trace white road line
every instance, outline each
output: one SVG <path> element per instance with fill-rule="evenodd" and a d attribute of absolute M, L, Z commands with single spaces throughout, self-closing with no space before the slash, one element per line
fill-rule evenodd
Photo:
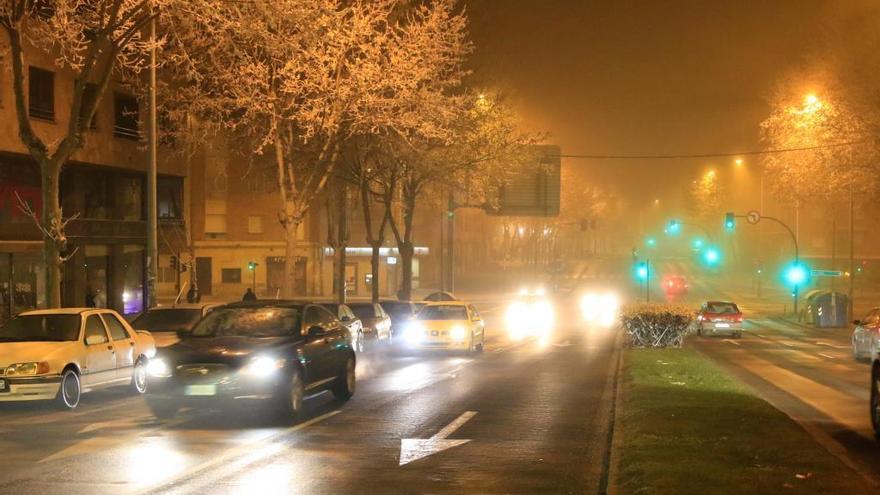
<path fill-rule="evenodd" d="M 815 344 L 830 347 L 836 349 L 848 349 L 851 347 L 847 346 L 842 346 L 829 343 L 825 342 L 816 341 Z"/>
<path fill-rule="evenodd" d="M 822 353 L 818 353 L 818 355 L 829 359 L 835 359 L 835 357 L 827 354 Z"/>
<path fill-rule="evenodd" d="M 738 342 L 733 340 L 728 339 L 724 339 L 724 341 L 730 343 L 730 344 L 734 344 L 738 346 L 742 345 Z"/>
<path fill-rule="evenodd" d="M 434 435 L 433 434 L 432 439 L 445 439 L 457 430 L 478 413 L 475 411 L 466 411 L 457 418 Z"/>
<path fill-rule="evenodd" d="M 781 341 L 780 339 L 779 343 L 788 347 L 794 347 L 794 344 L 789 343 L 785 341 Z"/>
<path fill-rule="evenodd" d="M 341 413 L 341 410 L 334 410 L 322 415 L 282 430 L 266 437 L 262 437 L 246 442 L 226 451 L 220 455 L 214 457 L 207 461 L 197 465 L 177 475 L 167 479 L 160 480 L 146 486 L 139 487 L 130 493 L 140 494 L 149 493 L 163 488 L 173 484 L 180 480 L 191 477 L 198 473 L 212 468 L 220 464 L 225 463 L 236 457 L 251 453 L 255 444 L 262 442 L 268 442 L 281 436 L 301 430 L 315 424 L 323 421 Z"/>

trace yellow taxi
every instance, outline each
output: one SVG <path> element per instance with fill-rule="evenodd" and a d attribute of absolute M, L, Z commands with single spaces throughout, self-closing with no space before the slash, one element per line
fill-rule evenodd
<path fill-rule="evenodd" d="M 438 301 L 427 303 L 404 329 L 403 339 L 407 347 L 414 350 L 427 350 L 431 349 L 450 350 L 462 350 L 470 352 L 479 352 L 483 350 L 485 335 L 485 323 L 472 304 L 461 301 Z"/>

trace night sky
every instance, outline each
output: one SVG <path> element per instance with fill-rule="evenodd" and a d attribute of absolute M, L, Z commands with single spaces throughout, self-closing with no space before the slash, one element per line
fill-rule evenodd
<path fill-rule="evenodd" d="M 847 33 L 848 43 L 858 42 L 851 29 L 870 15 L 880 24 L 880 1 L 851 0 L 828 2 L 811 0 L 749 1 L 466 0 L 476 50 L 473 59 L 474 80 L 508 93 L 531 129 L 547 131 L 565 153 L 634 154 L 679 154 L 741 151 L 760 148 L 758 124 L 769 112 L 767 100 L 779 77 L 821 57 Z M 674 200 L 680 197 L 680 189 L 701 169 L 714 161 L 713 160 L 607 161 L 566 160 L 563 165 L 580 167 L 598 182 L 617 187 L 633 204 L 649 200 L 657 192 Z"/>

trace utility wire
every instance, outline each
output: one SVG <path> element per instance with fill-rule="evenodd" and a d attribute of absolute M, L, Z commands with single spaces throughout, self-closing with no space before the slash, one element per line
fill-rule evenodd
<path fill-rule="evenodd" d="M 868 143 L 873 140 L 865 140 L 844 142 L 813 146 L 809 147 L 773 149 L 763 150 L 751 150 L 733 153 L 726 152 L 712 153 L 686 154 L 655 154 L 641 155 L 619 154 L 564 154 L 554 155 L 562 158 L 587 159 L 594 159 L 601 160 L 608 159 L 612 160 L 617 159 L 647 160 L 658 159 L 693 159 L 746 156 L 762 155 L 836 148 Z"/>

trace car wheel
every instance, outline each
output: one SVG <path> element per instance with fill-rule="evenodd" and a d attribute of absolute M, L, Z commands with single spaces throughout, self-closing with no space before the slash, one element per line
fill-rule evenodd
<path fill-rule="evenodd" d="M 344 368 L 336 379 L 331 390 L 336 400 L 342 402 L 349 400 L 354 395 L 356 386 L 356 366 L 354 358 L 349 357 L 347 360 Z"/>
<path fill-rule="evenodd" d="M 147 384 L 146 361 L 143 359 L 139 359 L 135 364 L 130 385 L 130 390 L 132 394 L 139 395 L 146 393 Z"/>
<path fill-rule="evenodd" d="M 299 369 L 294 369 L 289 380 L 287 380 L 286 385 L 280 392 L 277 397 L 278 403 L 278 410 L 287 417 L 297 419 L 302 413 L 305 390 L 301 374 Z"/>
<path fill-rule="evenodd" d="M 170 419 L 174 417 L 179 410 L 179 406 L 171 400 L 155 399 L 147 400 L 148 407 L 156 418 L 161 419 Z"/>
<path fill-rule="evenodd" d="M 735 332 L 733 335 L 734 338 L 738 339 L 742 337 L 742 333 L 740 332 Z"/>
<path fill-rule="evenodd" d="M 872 369 L 871 378 L 870 407 L 871 421 L 875 436 L 880 441 L 880 364 L 875 364 Z"/>
<path fill-rule="evenodd" d="M 67 368 L 62 374 L 59 390 L 55 400 L 58 407 L 64 410 L 71 410 L 77 407 L 81 397 L 81 384 L 79 375 L 73 369 Z"/>
<path fill-rule="evenodd" d="M 364 335 L 362 331 L 359 331 L 356 336 L 354 346 L 355 352 L 362 353 L 365 351 Z"/>

